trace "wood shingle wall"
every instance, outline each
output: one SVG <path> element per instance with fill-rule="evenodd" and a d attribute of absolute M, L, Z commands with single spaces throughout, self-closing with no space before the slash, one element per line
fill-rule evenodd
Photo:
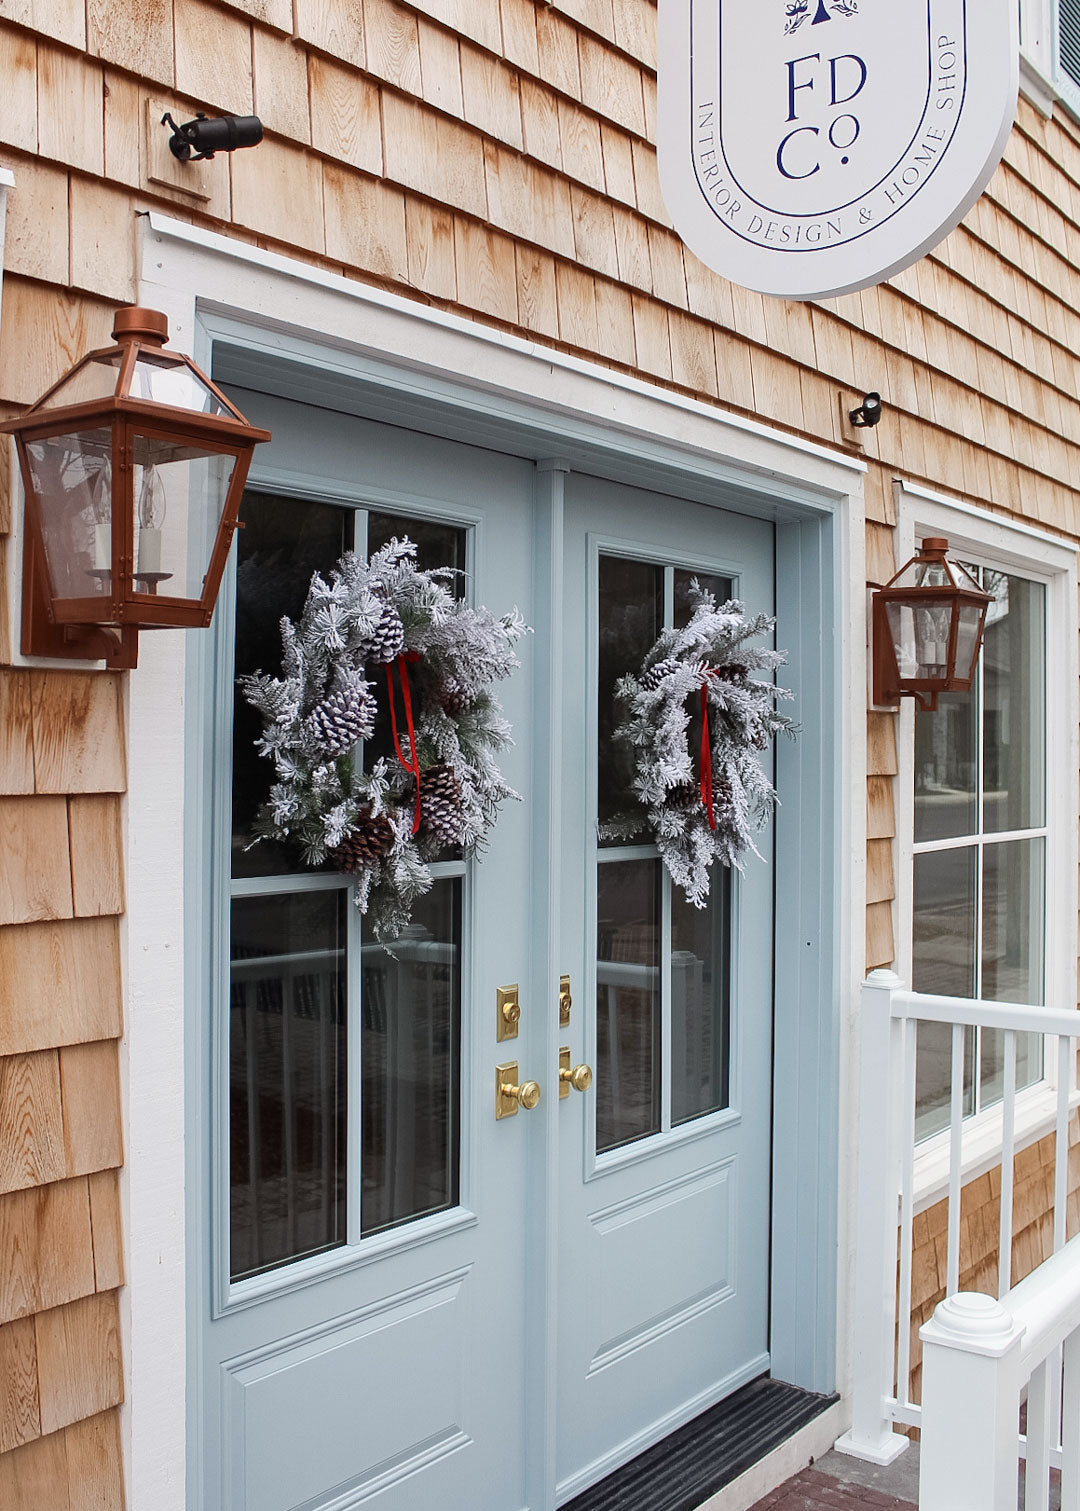
<path fill-rule="evenodd" d="M 107 342 L 112 308 L 136 298 L 136 215 L 150 207 L 581 354 L 836 446 L 850 446 L 838 403 L 879 388 L 887 405 L 881 426 L 866 433 L 868 578 L 880 582 L 894 570 L 895 476 L 900 474 L 1072 537 L 1080 532 L 1080 132 L 1060 111 L 1049 122 L 1022 100 L 1003 166 L 963 226 L 915 268 L 864 294 L 810 304 L 782 303 L 733 287 L 706 269 L 674 235 L 659 192 L 655 152 L 655 7 L 643 0 L 0 0 L 0 162 L 12 169 L 0 346 L 0 414 L 29 403 L 89 346 Z M 121 1030 L 116 916 L 122 908 L 118 794 L 124 786 L 120 680 L 109 675 L 7 672 L 0 686 L 0 1306 L 0 1505 L 13 1510 L 121 1505 L 114 1409 L 122 1391 L 116 1349 L 118 1107 L 115 1040 Z M 894 954 L 896 729 L 890 715 L 869 714 L 866 967 L 890 963 Z M 161 113 L 186 119 L 197 110 L 259 113 L 267 129 L 261 147 L 188 167 L 171 159 Z M 9 528 L 4 469 L 0 465 L 0 537 Z"/>
<path fill-rule="evenodd" d="M 117 1045 L 121 1030 L 119 918 L 123 905 L 120 793 L 124 787 L 123 688 L 120 676 L 0 670 L 3 745 L 0 749 L 0 1505 L 7 1511 L 69 1511 L 122 1505 L 117 1407 L 123 1396 L 117 1291 L 123 1282 L 118 1173 L 123 1161 Z"/>

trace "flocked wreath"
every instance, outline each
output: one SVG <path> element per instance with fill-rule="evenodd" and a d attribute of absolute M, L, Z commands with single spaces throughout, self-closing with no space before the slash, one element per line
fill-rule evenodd
<path fill-rule="evenodd" d="M 779 732 L 794 734 L 795 724 L 775 706 L 794 694 L 776 685 L 771 674 L 787 660 L 783 653 L 747 644 L 750 639 L 771 633 L 776 621 L 765 615 L 747 616 L 741 603 L 733 600 L 717 606 L 714 596 L 694 581 L 690 589 L 691 617 L 684 628 L 665 630 L 645 658 L 638 674 L 621 677 L 615 688 L 622 715 L 614 737 L 630 749 L 633 767 L 632 788 L 642 807 L 604 824 L 605 837 L 630 838 L 646 829 L 652 834 L 672 878 L 696 907 L 704 907 L 709 894 L 711 868 L 716 860 L 742 871 L 745 852 L 759 854 L 753 836 L 765 827 L 778 798 L 759 758 Z M 691 750 L 691 729 L 696 716 L 701 725 L 698 750 Z"/>
<path fill-rule="evenodd" d="M 355 902 L 381 940 L 395 937 L 410 918 L 413 903 L 433 885 L 430 864 L 451 845 L 471 854 L 483 843 L 505 798 L 519 798 L 501 776 L 494 754 L 511 745 L 510 728 L 490 687 L 520 665 L 513 648 L 527 628 L 516 611 L 501 618 L 454 598 L 452 569 L 418 570 L 414 543 L 395 539 L 367 559 L 347 552 L 326 579 L 315 573 L 300 620 L 281 619 L 283 657 L 280 677 L 257 672 L 240 679 L 247 699 L 264 718 L 257 749 L 274 762 L 276 777 L 259 817 L 255 839 L 275 838 L 295 845 L 308 865 L 330 864 L 355 878 Z M 360 744 L 375 734 L 378 683 L 385 682 L 394 753 L 364 766 Z"/>

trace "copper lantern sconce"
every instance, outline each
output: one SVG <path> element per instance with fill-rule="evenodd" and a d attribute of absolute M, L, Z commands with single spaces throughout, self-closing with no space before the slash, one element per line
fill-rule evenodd
<path fill-rule="evenodd" d="M 948 540 L 938 537 L 925 538 L 916 556 L 873 596 L 873 696 L 875 705 L 896 704 L 902 695 L 914 697 L 925 711 L 935 710 L 940 692 L 970 690 L 982 641 L 990 595 L 982 590 L 962 565 L 947 558 Z"/>
<path fill-rule="evenodd" d="M 24 414 L 0 427 L 15 436 L 26 499 L 21 642 L 24 655 L 105 661 L 111 669 L 136 666 L 139 628 L 209 626 L 237 521 L 239 505 L 255 444 L 271 439 L 268 431 L 253 427 L 186 355 L 163 350 L 169 334 L 164 314 L 131 306 L 115 313 L 113 346 L 89 353 Z"/>

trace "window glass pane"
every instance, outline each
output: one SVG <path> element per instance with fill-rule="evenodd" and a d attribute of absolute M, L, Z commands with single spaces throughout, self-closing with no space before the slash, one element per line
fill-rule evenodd
<path fill-rule="evenodd" d="M 660 1129 L 661 1013 L 660 935 L 661 861 L 655 860 L 602 863 L 598 868 L 596 1139 L 598 1153 L 656 1132 Z"/>
<path fill-rule="evenodd" d="M 975 893 L 977 850 L 974 846 L 916 855 L 914 862 L 913 944 L 913 989 L 919 992 L 971 998 L 975 990 Z"/>
<path fill-rule="evenodd" d="M 975 833 L 977 820 L 976 788 L 977 780 L 977 750 L 976 691 L 965 693 L 947 693 L 940 696 L 938 707 L 934 712 L 917 709 L 915 725 L 915 764 L 914 837 L 916 842 L 957 837 Z"/>
<path fill-rule="evenodd" d="M 982 1029 L 980 1036 L 980 1092 L 981 1106 L 985 1107 L 1002 1100 L 1004 1092 L 1005 1073 L 1005 1034 L 1000 1030 Z M 1043 1076 L 1043 1042 L 1041 1036 L 1034 1034 L 1018 1034 L 1016 1041 L 1016 1088 L 1020 1090 L 1037 1083 Z"/>
<path fill-rule="evenodd" d="M 613 742 L 612 733 L 622 716 L 613 696 L 617 679 L 629 672 L 636 671 L 661 630 L 663 609 L 663 569 L 650 563 L 602 556 L 599 563 L 598 737 L 598 819 L 602 844 L 619 843 L 604 835 L 603 825 L 639 809 L 631 788 L 633 757 L 624 745 Z"/>
<path fill-rule="evenodd" d="M 446 566 L 464 574 L 466 567 L 467 530 L 449 523 L 372 511 L 368 516 L 367 551 L 372 554 L 394 539 L 409 538 L 417 547 L 417 566 L 424 571 Z M 465 598 L 465 581 L 463 575 L 458 577 L 451 589 L 456 597 Z"/>
<path fill-rule="evenodd" d="M 346 1242 L 346 1048 L 345 889 L 272 897 L 235 899 L 233 903 L 230 993 L 230 1095 L 231 1275 L 237 1279 Z"/>
<path fill-rule="evenodd" d="M 1040 1005 L 1044 1000 L 1044 840 L 1040 838 L 985 845 L 983 853 L 982 946 L 982 996 L 988 999 Z"/>
<path fill-rule="evenodd" d="M 333 506 L 247 491 L 240 512 L 245 528 L 238 532 L 235 677 L 258 670 L 277 675 L 281 664 L 280 617 L 299 618 L 314 570 L 327 573 L 352 542 L 353 512 Z M 282 843 L 263 840 L 249 850 L 257 814 L 274 779 L 272 763 L 256 752 L 255 743 L 261 732 L 262 720 L 234 683 L 232 842 L 232 875 L 239 877 L 296 872 L 305 869 L 299 857 Z"/>
<path fill-rule="evenodd" d="M 917 1027 L 916 1052 L 916 1107 L 915 1130 L 916 1141 L 926 1138 L 948 1127 L 950 1119 L 953 1030 L 950 1024 L 921 1022 Z M 964 1058 L 963 1115 L 968 1116 L 974 1112 L 974 1076 L 975 1032 L 965 1029 L 963 1054 Z"/>
<path fill-rule="evenodd" d="M 674 574 L 674 612 L 673 623 L 676 628 L 683 628 L 689 621 L 692 612 L 689 597 L 690 584 L 696 579 L 701 588 L 712 593 L 718 605 L 722 604 L 732 597 L 733 585 L 730 578 L 714 574 L 680 569 L 675 569 Z"/>
<path fill-rule="evenodd" d="M 460 1125 L 461 916 L 461 878 L 438 880 L 430 892 L 416 902 L 411 920 L 397 940 L 387 945 L 366 944 L 362 950 L 362 1069 L 363 1177 L 361 1225 L 364 1236 L 457 1205 Z"/>
<path fill-rule="evenodd" d="M 692 907 L 679 887 L 671 887 L 671 1043 L 672 1124 L 677 1125 L 729 1105 L 729 991 L 731 872 L 719 865 L 714 869 L 710 896 L 705 910 Z"/>
<path fill-rule="evenodd" d="M 984 788 L 984 830 L 990 833 L 1042 826 L 1045 821 L 1045 586 L 985 568 L 982 585 L 995 596 L 988 610 L 982 657 L 985 713 L 983 740 Z"/>

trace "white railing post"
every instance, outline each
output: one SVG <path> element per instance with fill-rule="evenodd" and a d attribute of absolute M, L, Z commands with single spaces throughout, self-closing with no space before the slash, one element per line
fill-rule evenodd
<path fill-rule="evenodd" d="M 891 1015 L 892 994 L 905 986 L 894 972 L 880 969 L 871 972 L 862 985 L 860 1020 L 860 1110 L 853 1331 L 852 1428 L 835 1443 L 838 1451 L 879 1464 L 890 1464 L 909 1446 L 909 1439 L 893 1431 L 889 1403 L 893 1395 L 896 1306 L 898 1216 L 900 1173 L 901 1079 L 897 1052 L 902 1027 Z"/>
<path fill-rule="evenodd" d="M 1001 1303 L 986 1295 L 961 1292 L 938 1304 L 932 1319 L 919 1331 L 923 1346 L 920 1511 L 1016 1511 L 1018 1490 L 1019 1405 L 1022 1381 L 1021 1346 L 1025 1330 Z"/>

